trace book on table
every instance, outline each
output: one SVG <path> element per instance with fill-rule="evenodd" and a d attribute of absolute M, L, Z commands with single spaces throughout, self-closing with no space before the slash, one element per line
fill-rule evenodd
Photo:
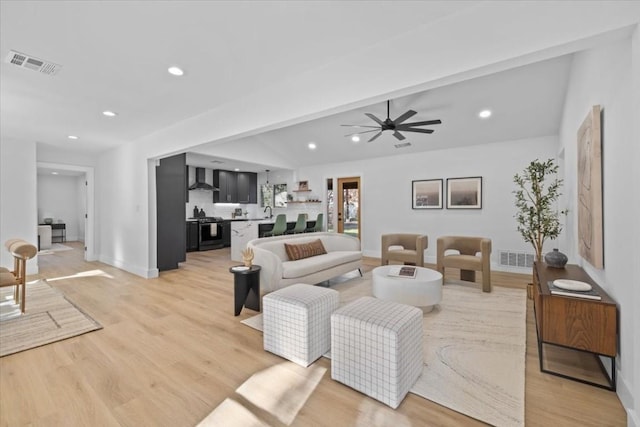
<path fill-rule="evenodd" d="M 565 296 L 579 298 L 596 300 L 600 300 L 602 299 L 598 292 L 592 289 L 586 291 L 570 290 L 560 288 L 554 285 L 552 281 L 548 281 L 548 286 L 550 293 L 554 295 Z"/>
<path fill-rule="evenodd" d="M 409 278 L 415 278 L 417 273 L 417 268 L 412 266 L 400 266 L 389 269 L 388 276 L 396 277 Z"/>

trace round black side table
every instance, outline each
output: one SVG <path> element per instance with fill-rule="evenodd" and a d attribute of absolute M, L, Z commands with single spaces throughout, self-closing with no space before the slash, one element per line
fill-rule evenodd
<path fill-rule="evenodd" d="M 234 308 L 235 316 L 239 315 L 243 306 L 256 311 L 260 312 L 260 273 L 261 267 L 258 265 L 253 265 L 248 268 L 244 266 L 235 266 L 230 268 L 229 271 L 234 274 Z"/>

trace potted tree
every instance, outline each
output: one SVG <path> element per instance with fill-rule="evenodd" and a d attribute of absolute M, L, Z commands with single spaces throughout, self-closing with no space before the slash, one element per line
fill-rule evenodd
<path fill-rule="evenodd" d="M 529 164 L 521 174 L 514 175 L 514 182 L 518 188 L 514 191 L 517 211 L 515 216 L 517 223 L 517 228 L 526 242 L 531 243 L 534 249 L 536 261 L 543 261 L 543 247 L 546 240 L 557 238 L 562 230 L 559 215 L 566 212 L 555 209 L 555 203 L 561 195 L 560 191 L 563 181 L 557 178 L 558 167 L 552 158 L 546 161 L 540 161 L 536 159 Z"/>

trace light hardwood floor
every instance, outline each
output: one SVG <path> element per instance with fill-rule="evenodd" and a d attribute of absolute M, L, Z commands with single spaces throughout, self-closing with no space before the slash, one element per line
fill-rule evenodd
<path fill-rule="evenodd" d="M 0 426 L 193 426 L 218 407 L 223 426 L 250 425 L 248 418 L 255 417 L 269 426 L 474 426 L 482 423 L 411 394 L 396 411 L 330 379 L 330 361 L 322 358 L 306 370 L 262 350 L 262 335 L 239 321 L 256 313 L 245 308 L 239 317 L 233 317 L 233 287 L 228 250 L 188 253 L 187 260 L 179 270 L 162 273 L 158 279 L 146 280 L 98 262 L 83 262 L 80 243 L 67 243 L 77 249 L 40 257 L 40 275 L 103 325 L 104 329 L 0 359 Z M 531 426 L 626 426 L 625 413 L 615 393 L 541 373 L 539 369 L 531 302 L 528 302 L 526 381 L 526 425 Z M 493 273 L 494 285 L 524 287 L 530 277 L 525 275 Z M 367 271 L 377 265 L 378 259 L 366 259 Z"/>

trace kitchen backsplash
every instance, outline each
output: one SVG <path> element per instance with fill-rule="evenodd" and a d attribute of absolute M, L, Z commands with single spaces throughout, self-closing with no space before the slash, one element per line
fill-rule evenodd
<path fill-rule="evenodd" d="M 212 191 L 202 191 L 194 190 L 189 192 L 189 201 L 186 205 L 186 218 L 193 218 L 193 207 L 197 206 L 198 210 L 203 209 L 206 215 L 210 217 L 215 216 L 227 219 L 231 219 L 234 211 L 239 207 L 243 212 L 248 211 L 247 218 L 253 219 L 264 217 L 269 214 L 264 212 L 264 208 L 260 208 L 258 204 L 228 204 L 212 203 Z M 288 221 L 295 221 L 299 213 L 307 213 L 310 220 L 315 219 L 318 213 L 322 211 L 322 204 L 293 204 L 285 208 L 274 208 L 273 211 L 274 218 L 277 214 L 286 213 Z"/>
<path fill-rule="evenodd" d="M 232 218 L 232 214 L 237 208 L 241 208 L 243 212 L 247 211 L 248 213 L 247 217 L 254 218 L 258 215 L 258 204 L 222 204 L 218 203 L 214 204 L 212 201 L 212 191 L 204 191 L 194 190 L 189 192 L 189 201 L 186 205 L 186 217 L 189 218 L 193 217 L 193 210 L 196 205 L 198 210 L 203 209 L 206 215 L 210 217 L 213 216 L 222 217 L 226 219 Z"/>

